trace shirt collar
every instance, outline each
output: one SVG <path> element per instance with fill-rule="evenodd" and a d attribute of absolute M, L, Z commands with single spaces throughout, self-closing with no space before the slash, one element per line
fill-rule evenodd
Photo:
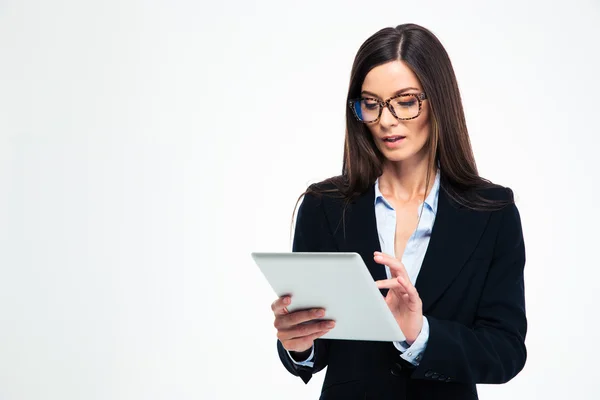
<path fill-rule="evenodd" d="M 440 172 L 438 168 L 436 175 L 433 186 L 430 192 L 425 201 L 425 203 L 433 212 L 435 214 L 437 213 L 438 203 L 440 184 Z M 375 205 L 380 198 L 385 204 L 386 204 L 392 208 L 382 194 L 379 189 L 379 176 L 375 182 Z"/>

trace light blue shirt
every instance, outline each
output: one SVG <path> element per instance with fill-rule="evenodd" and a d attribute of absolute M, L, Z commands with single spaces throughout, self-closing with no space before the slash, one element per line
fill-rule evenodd
<path fill-rule="evenodd" d="M 432 189 L 424 203 L 420 203 L 417 213 L 422 214 L 417 227 L 407 242 L 402 258 L 402 262 L 408 274 L 411 283 L 415 285 L 429 242 L 437 212 L 440 184 L 440 174 L 438 170 Z M 379 178 L 375 183 L 375 198 L 374 203 L 378 235 L 382 252 L 396 257 L 394 243 L 397 222 L 395 209 L 385 198 L 379 190 Z M 424 315 L 422 329 L 418 337 L 410 346 L 405 342 L 394 342 L 394 346 L 400 351 L 400 357 L 417 366 L 426 347 L 429 336 L 429 324 L 427 319 Z M 314 346 L 307 360 L 298 363 L 290 357 L 295 364 L 313 367 Z M 387 277 L 391 279 L 391 273 L 389 267 L 385 266 Z"/>

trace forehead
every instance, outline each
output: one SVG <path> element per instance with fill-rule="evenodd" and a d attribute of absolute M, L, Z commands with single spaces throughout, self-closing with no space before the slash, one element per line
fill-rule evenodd
<path fill-rule="evenodd" d="M 386 98 L 391 96 L 399 90 L 409 87 L 413 87 L 422 90 L 421 85 L 417 77 L 407 65 L 402 61 L 393 61 L 375 67 L 368 72 L 363 82 L 361 90 L 370 92 L 382 98 Z"/>

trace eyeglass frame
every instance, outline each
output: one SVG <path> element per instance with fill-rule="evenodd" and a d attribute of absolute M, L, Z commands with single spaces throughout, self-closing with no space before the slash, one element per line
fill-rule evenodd
<path fill-rule="evenodd" d="M 389 98 L 386 100 L 380 100 L 376 98 L 368 97 L 362 97 L 354 99 L 348 100 L 348 105 L 352 110 L 355 117 L 359 122 L 366 123 L 374 123 L 378 121 L 381 117 L 384 106 L 387 107 L 390 112 L 396 119 L 401 120 L 411 120 L 417 118 L 421 114 L 422 108 L 422 102 L 427 99 L 427 95 L 423 92 L 418 93 L 402 93 Z M 416 116 L 408 118 L 402 118 L 398 117 L 393 109 L 390 105 L 390 101 L 403 96 L 416 96 L 418 103 L 418 112 Z M 379 112 L 377 118 L 373 120 L 369 121 L 364 121 L 358 117 L 356 110 L 353 103 L 363 100 L 372 100 L 377 102 L 379 106 Z"/>

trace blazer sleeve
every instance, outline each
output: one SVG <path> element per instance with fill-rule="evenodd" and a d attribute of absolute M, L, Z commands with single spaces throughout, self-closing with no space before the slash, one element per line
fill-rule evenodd
<path fill-rule="evenodd" d="M 321 203 L 322 199 L 317 198 L 311 194 L 306 194 L 298 210 L 292 249 L 293 252 L 317 252 L 327 250 L 329 247 L 327 243 L 333 239 L 328 233 L 328 229 Z M 287 352 L 278 339 L 277 346 L 279 356 L 281 361 L 287 370 L 294 375 L 299 377 L 307 384 L 314 374 L 324 369 L 328 362 L 328 352 L 329 342 L 326 340 L 316 339 L 314 342 L 314 356 L 312 360 L 314 363 L 312 367 L 295 364 L 290 358 Z"/>
<path fill-rule="evenodd" d="M 430 327 L 428 346 L 419 365 L 412 373 L 412 378 L 418 379 L 451 381 L 469 384 L 498 384 L 507 382 L 517 375 L 525 365 L 527 354 L 525 343 L 527 325 L 524 292 L 524 279 L 525 249 L 519 212 L 516 206 L 512 204 L 501 211 L 500 225 L 493 257 L 473 324 L 469 327 L 454 321 L 442 320 L 427 315 Z"/>

